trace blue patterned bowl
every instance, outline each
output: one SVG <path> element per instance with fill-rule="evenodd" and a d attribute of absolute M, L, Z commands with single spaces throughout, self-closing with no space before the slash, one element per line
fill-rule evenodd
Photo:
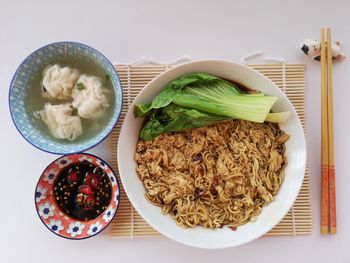
<path fill-rule="evenodd" d="M 84 44 L 73 42 L 57 42 L 45 46 L 37 50 L 28 56 L 22 63 L 17 70 L 11 82 L 9 94 L 9 105 L 12 118 L 15 125 L 18 130 L 25 139 L 34 146 L 44 151 L 56 154 L 65 154 L 81 152 L 91 148 L 95 146 L 108 136 L 117 122 L 119 118 L 122 108 L 122 93 L 121 84 L 117 73 L 114 67 L 108 59 L 98 51 Z M 28 83 L 42 73 L 43 68 L 60 60 L 66 57 L 70 57 L 88 64 L 96 65 L 109 75 L 115 92 L 116 99 L 113 111 L 112 116 L 106 126 L 101 132 L 83 140 L 79 140 L 76 142 L 72 142 L 56 140 L 44 133 L 34 126 L 32 121 L 33 115 L 27 112 L 25 102 L 28 95 Z"/>

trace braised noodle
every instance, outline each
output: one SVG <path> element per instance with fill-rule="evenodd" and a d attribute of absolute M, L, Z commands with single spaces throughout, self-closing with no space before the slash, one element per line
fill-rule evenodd
<path fill-rule="evenodd" d="M 261 124 L 240 120 L 233 120 L 214 125 L 168 134 L 161 135 L 150 141 L 139 140 L 136 147 L 135 159 L 137 164 L 137 173 L 146 190 L 146 198 L 152 203 L 161 207 L 163 214 L 169 214 L 181 227 L 189 227 L 202 226 L 208 228 L 220 228 L 226 225 L 233 228 L 255 220 L 265 206 L 272 202 L 280 187 L 283 180 L 283 170 L 287 163 L 284 144 L 288 137 L 276 124 L 266 123 Z"/>

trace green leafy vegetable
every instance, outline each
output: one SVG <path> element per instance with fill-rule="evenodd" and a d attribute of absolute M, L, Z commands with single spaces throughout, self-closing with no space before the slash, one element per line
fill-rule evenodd
<path fill-rule="evenodd" d="M 219 85 L 211 86 L 209 82 L 209 85 L 204 84 L 196 87 L 186 87 L 175 99 L 173 103 L 183 107 L 193 108 L 201 111 L 222 116 L 241 119 L 261 123 L 265 121 L 266 115 L 270 112 L 271 108 L 278 98 L 270 96 L 243 95 L 237 94 L 232 87 L 225 85 L 223 86 Z"/>
<path fill-rule="evenodd" d="M 140 137 L 145 140 L 150 140 L 156 137 L 161 134 L 170 132 L 174 132 L 186 129 L 200 127 L 228 120 L 231 119 L 226 117 L 217 115 L 209 114 L 192 109 L 180 107 L 173 104 L 171 104 L 160 110 L 153 112 L 145 126 L 143 128 L 140 134 Z"/>
<path fill-rule="evenodd" d="M 105 74 L 105 79 L 106 81 L 110 81 L 110 76 L 107 74 Z"/>
<path fill-rule="evenodd" d="M 138 104 L 134 106 L 134 116 L 137 117 L 143 117 L 148 115 L 153 112 L 150 110 L 151 106 L 151 104 Z"/>
<path fill-rule="evenodd" d="M 80 82 L 76 84 L 78 90 L 80 91 L 85 89 L 85 87 L 83 83 Z"/>
<path fill-rule="evenodd" d="M 275 123 L 282 123 L 288 120 L 290 116 L 290 111 L 284 111 L 286 112 L 272 113 L 268 113 L 266 118 L 265 121 Z"/>
<path fill-rule="evenodd" d="M 210 75 L 205 73 L 192 73 L 194 74 L 185 75 L 174 80 L 167 84 L 164 88 L 153 100 L 151 104 L 143 104 L 135 105 L 134 112 L 135 117 L 142 117 L 148 115 L 153 109 L 157 109 L 162 108 L 167 106 L 174 100 L 176 96 L 180 94 L 183 88 L 192 84 L 196 85 L 212 83 L 214 85 L 226 83 L 226 85 L 230 85 L 231 88 L 236 90 L 237 94 L 239 92 L 238 88 L 233 86 L 233 85 L 226 81 Z"/>
<path fill-rule="evenodd" d="M 168 83 L 162 91 L 155 97 L 151 103 L 135 105 L 134 110 L 135 117 L 148 117 L 148 121 L 140 133 L 140 137 L 146 140 L 150 140 L 163 133 L 178 131 L 191 128 L 200 127 L 220 122 L 231 119 L 239 119 L 262 123 L 266 121 L 279 123 L 285 121 L 289 118 L 290 112 L 271 113 L 271 109 L 278 97 L 268 96 L 260 92 L 252 93 L 244 93 L 239 90 L 237 86 L 225 80 L 203 73 L 192 73 L 178 78 Z"/>

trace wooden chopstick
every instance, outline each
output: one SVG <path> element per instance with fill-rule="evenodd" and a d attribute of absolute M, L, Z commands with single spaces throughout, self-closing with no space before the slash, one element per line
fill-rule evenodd
<path fill-rule="evenodd" d="M 335 174 L 334 151 L 334 138 L 333 115 L 333 105 L 332 82 L 332 64 L 331 41 L 331 32 L 329 28 L 325 29 L 321 29 L 321 171 L 322 169 L 321 178 L 321 233 L 326 234 L 330 233 L 335 235 L 336 231 L 336 209 L 335 186 Z"/>
<path fill-rule="evenodd" d="M 331 234 L 336 234 L 336 207 L 335 184 L 335 172 L 334 149 L 334 137 L 333 104 L 332 69 L 332 59 L 331 42 L 332 44 L 331 37 L 331 32 L 330 28 L 327 28 L 327 62 L 327 94 L 328 116 L 328 158 L 329 166 L 328 170 L 329 184 L 329 229 Z"/>
<path fill-rule="evenodd" d="M 327 75 L 326 52 L 325 36 L 326 34 L 325 29 L 322 28 L 321 31 L 320 42 L 321 40 L 321 102 L 321 233 L 325 234 L 329 233 L 329 190 L 328 192 L 329 184 L 329 178 L 328 167 L 329 163 L 328 158 L 328 120 L 327 81 Z"/>

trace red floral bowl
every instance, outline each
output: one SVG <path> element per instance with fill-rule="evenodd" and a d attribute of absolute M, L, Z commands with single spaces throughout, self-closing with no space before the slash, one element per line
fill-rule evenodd
<path fill-rule="evenodd" d="M 35 203 L 37 212 L 41 220 L 50 231 L 62 237 L 70 239 L 83 239 L 91 237 L 99 233 L 107 227 L 114 217 L 118 208 L 120 200 L 120 187 L 116 176 L 111 167 L 101 159 L 93 155 L 85 153 L 79 153 L 62 156 L 51 163 L 43 172 L 37 184 L 35 192 Z M 81 164 L 90 165 L 94 167 L 98 167 L 102 174 L 107 175 L 110 184 L 111 190 L 109 202 L 105 207 L 105 210 L 96 217 L 90 220 L 78 219 L 68 215 L 61 207 L 56 200 L 57 198 L 54 193 L 55 183 L 61 172 L 70 167 Z"/>

